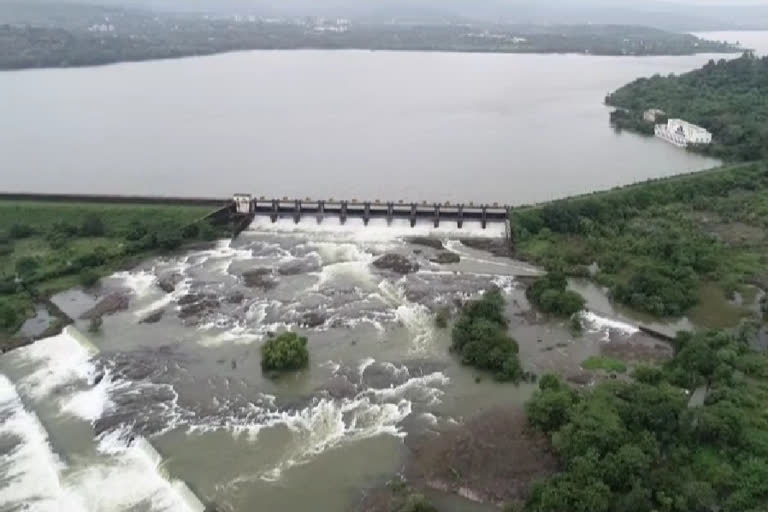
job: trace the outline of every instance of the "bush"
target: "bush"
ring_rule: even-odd
[[[435,324],[437,328],[443,329],[447,328],[448,324],[450,320],[450,309],[447,307],[441,307],[437,312],[435,316]]]
[[[10,295],[16,293],[18,288],[14,278],[10,277],[4,277],[0,279],[0,295]]]
[[[485,294],[482,298],[469,302],[463,309],[453,328],[452,337],[452,350],[460,356],[463,363],[477,368],[494,372],[498,380],[519,382],[524,375],[518,357],[518,343],[507,334],[507,322],[504,316],[504,299],[499,289],[493,289]]]
[[[147,235],[148,231],[147,227],[143,223],[134,220],[130,224],[126,233],[125,238],[130,241],[138,241]]]
[[[39,267],[39,262],[35,258],[27,256],[28,257],[23,257],[16,261],[15,268],[17,275],[23,279],[28,279],[36,272]]]
[[[100,276],[95,270],[89,269],[85,269],[80,273],[78,278],[80,285],[84,288],[91,288],[99,282]]]
[[[15,308],[6,303],[0,302],[0,329],[12,329],[18,324],[19,318],[18,314]]]
[[[279,371],[296,370],[304,368],[308,366],[309,358],[307,347],[307,338],[299,335],[293,332],[286,332],[276,337],[272,337],[266,341],[262,347],[262,358],[261,365],[263,371]]]
[[[13,253],[14,249],[14,248],[10,243],[4,242],[0,242],[0,257],[5,256],[7,256]]]
[[[31,226],[21,223],[13,224],[9,230],[8,235],[11,239],[20,239],[27,238],[33,235],[35,231]]]
[[[89,214],[83,221],[80,228],[80,235],[87,237],[100,237],[105,235],[105,228],[101,217],[95,214]]]
[[[567,289],[567,281],[564,275],[560,272],[551,272],[546,275],[536,280],[526,291],[527,298],[543,312],[550,313],[559,316],[569,317],[582,310],[585,305],[585,300],[581,295],[573,291]]]
[[[178,226],[165,226],[157,235],[156,240],[159,247],[166,250],[174,250],[180,247],[183,241],[181,230]]]

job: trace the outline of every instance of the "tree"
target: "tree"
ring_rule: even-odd
[[[34,230],[31,226],[24,224],[20,223],[16,223],[11,226],[9,230],[8,235],[11,239],[21,239],[26,238],[34,234]]]
[[[269,338],[262,346],[262,358],[261,365],[263,371],[279,371],[296,370],[304,368],[308,365],[309,359],[309,354],[307,348],[307,338],[290,331],[283,333],[276,337]]]

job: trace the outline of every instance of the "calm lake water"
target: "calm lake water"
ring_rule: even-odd
[[[225,196],[240,190],[261,195],[465,201],[496,201],[514,204],[563,196],[713,166],[716,161],[687,153],[661,141],[612,130],[603,101],[605,94],[640,76],[685,72],[701,65],[714,56],[621,58],[571,55],[516,55],[342,51],[257,51],[167,61],[121,64],[95,68],[39,70],[0,73],[0,139],[2,175],[1,190],[20,191]],[[718,39],[767,40],[766,34],[719,34]]]

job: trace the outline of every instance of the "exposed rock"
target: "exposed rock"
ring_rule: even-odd
[[[443,244],[441,240],[435,238],[425,237],[407,237],[406,241],[412,244],[425,246],[432,248],[436,250],[443,250],[444,248]]]
[[[300,259],[285,263],[278,268],[278,274],[285,276],[290,276],[314,272],[321,268],[320,263],[314,259],[306,259],[302,260]]]
[[[489,252],[494,255],[499,256],[511,256],[512,252],[508,241],[503,238],[464,238],[459,241],[464,245],[473,249]]]
[[[404,275],[419,271],[419,264],[401,255],[392,253],[388,253],[374,261],[373,264],[376,268],[392,271],[396,273]]]
[[[177,284],[184,279],[182,275],[177,272],[165,274],[159,277],[157,284],[164,292],[168,293],[172,293],[175,289]]]
[[[183,319],[202,315],[218,308],[220,304],[219,300],[215,295],[211,294],[190,293],[180,298],[177,302],[181,307],[178,316]]]
[[[127,310],[130,302],[128,292],[122,291],[117,291],[109,294],[103,298],[92,308],[81,315],[80,319],[86,320],[107,315],[111,315],[121,311]]]
[[[452,264],[459,263],[461,259],[459,255],[455,253],[446,251],[440,253],[436,255],[436,257],[430,259],[430,261],[440,264]]]
[[[548,437],[527,428],[526,416],[517,410],[499,408],[485,412],[462,425],[413,447],[413,456],[406,469],[407,480],[419,487],[424,486],[455,493],[476,501],[497,505],[503,503],[519,503],[523,501],[533,483],[552,474],[557,468],[557,460],[551,452]]]
[[[579,386],[586,386],[592,383],[593,377],[591,374],[584,372],[581,373],[573,374],[566,377],[566,381]]]
[[[355,395],[357,391],[357,386],[351,382],[344,376],[335,376],[327,382],[323,388],[332,398],[339,399],[351,397]]]
[[[159,322],[163,317],[165,313],[165,309],[159,309],[152,312],[141,320],[139,323],[144,324],[151,324]]]
[[[246,286],[252,288],[259,288],[265,290],[269,290],[275,288],[277,285],[277,280],[272,269],[266,268],[259,268],[247,271],[242,274]]]
[[[241,304],[245,299],[245,297],[243,293],[239,292],[233,292],[226,297],[226,302],[232,304]]]
[[[321,326],[327,321],[327,317],[324,313],[317,311],[312,311],[304,314],[301,319],[300,324],[303,327],[309,328],[313,328]]]

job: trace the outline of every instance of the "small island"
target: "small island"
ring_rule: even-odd
[[[261,367],[264,372],[281,372],[299,370],[307,367],[309,362],[309,355],[307,347],[307,338],[299,335],[294,332],[287,331],[277,336],[270,337],[261,347],[262,356]]]

